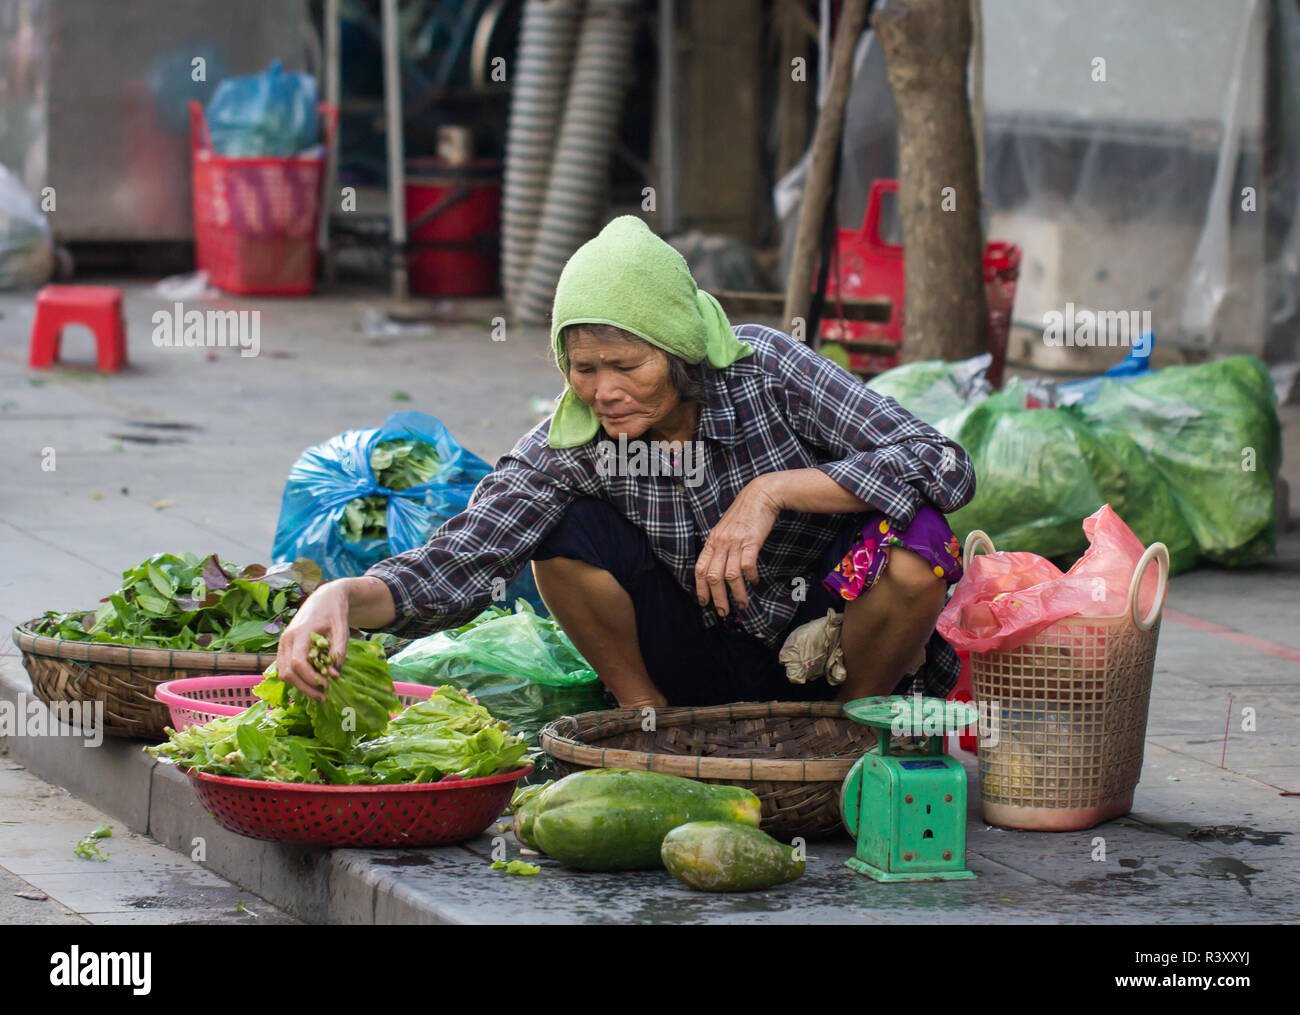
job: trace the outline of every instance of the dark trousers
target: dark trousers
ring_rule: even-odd
[[[580,560],[609,572],[628,593],[634,605],[638,640],[649,675],[670,705],[708,705],[745,701],[833,699],[838,689],[819,679],[803,685],[790,683],[778,658],[779,650],[746,633],[718,626],[706,627],[694,593],[684,590],[665,566],[654,557],[646,534],[606,502],[583,497],[574,502],[557,527],[545,539],[534,554],[535,561],[557,557]],[[842,611],[845,603],[816,580],[807,588],[807,596],[780,641],[798,625],[826,615],[828,608]],[[849,549],[861,526],[851,525],[831,545],[818,568],[817,577],[829,573]]]

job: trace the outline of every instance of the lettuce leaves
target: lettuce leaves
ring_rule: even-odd
[[[380,732],[388,725],[389,717],[401,708],[401,703],[394,692],[385,652],[378,644],[350,638],[337,678],[327,679],[326,702],[306,699],[305,709],[317,738],[328,745],[341,750],[349,749],[356,736]]]
[[[414,704],[390,719],[402,706],[395,693],[381,646],[350,638],[338,677],[329,679],[325,703],[303,697],[276,675],[273,665],[253,691],[259,701],[243,713],[179,731],[169,730],[169,741],[145,750],[158,760],[190,770],[264,781],[361,785],[435,782],[447,777],[476,778],[518,767],[529,753],[528,744],[460,690],[450,686],[438,688],[428,700]]]

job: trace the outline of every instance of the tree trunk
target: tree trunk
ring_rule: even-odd
[[[868,0],[844,0],[832,50],[831,68],[825,100],[819,113],[812,143],[809,165],[800,206],[785,298],[784,327],[787,332],[811,343],[813,336],[804,334],[812,298],[813,277],[823,228],[834,183],[832,179],[843,126],[846,104],[852,80],[853,55],[866,21]]]
[[[885,54],[888,80],[899,112],[899,194],[906,276],[904,361],[968,358],[986,351],[987,312],[982,275],[983,248],[975,145],[966,82],[972,27],[968,0],[889,0],[874,11],[871,22]]]

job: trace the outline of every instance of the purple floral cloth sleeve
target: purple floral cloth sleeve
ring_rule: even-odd
[[[928,504],[919,508],[911,522],[905,528],[898,528],[884,513],[876,512],[871,515],[844,557],[822,581],[832,594],[850,602],[875,585],[887,561],[890,547],[901,546],[916,553],[926,560],[936,575],[953,584],[962,578],[961,546],[940,512]]]

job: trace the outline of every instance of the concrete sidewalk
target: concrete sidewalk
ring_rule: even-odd
[[[1295,623],[1300,574],[1300,532],[1282,537],[1278,555],[1254,570],[1200,570],[1173,580],[1157,658],[1145,764],[1133,815],[1081,834],[1030,834],[988,828],[979,819],[973,767],[970,865],[981,877],[974,882],[882,886],[842,867],[849,843],[815,844],[806,878],[773,892],[721,898],[688,893],[663,873],[581,875],[547,860],[539,878],[511,878],[489,870],[490,835],[463,846],[411,853],[301,850],[258,843],[225,833],[201,812],[184,776],[148,761],[133,744],[109,743],[77,760],[62,742],[8,744],[18,762],[77,793],[133,828],[187,854],[194,835],[209,837],[208,868],[302,919],[346,922],[534,920],[548,922],[810,921],[815,922],[1219,922],[1300,920],[1300,797],[1281,795],[1300,791],[1300,626]],[[222,301],[221,306],[262,310],[260,356],[242,358],[237,349],[156,348],[150,342],[152,312],[172,305],[128,285],[131,369],[111,378],[78,370],[33,374],[25,368],[31,296],[0,295],[0,417],[9,466],[0,480],[0,623],[7,629],[50,608],[87,607],[116,586],[123,568],[161,550],[187,549],[247,562],[268,560],[285,472],[302,449],[347,428],[376,425],[391,411],[419,409],[439,416],[468,448],[492,462],[532,421],[531,400],[560,390],[543,329],[512,328],[493,342],[494,303],[457,304],[453,312],[470,319],[441,324],[427,334],[370,339],[359,327],[366,297],[324,296],[309,300]],[[1287,407],[1285,473],[1300,491],[1300,412]],[[28,682],[7,635],[0,653],[4,695],[23,694]],[[90,363],[89,341],[73,334],[64,341],[69,356]],[[1257,713],[1256,732],[1239,729],[1243,706]],[[1097,836],[1106,839],[1106,860],[1093,860]],[[10,791],[0,785],[0,812],[11,807]]]
[[[0,857],[0,924],[256,924],[296,922],[259,897],[226,880],[193,860],[125,827],[123,822],[29,773],[4,750],[0,751]],[[81,838],[101,826],[109,826],[113,835],[96,841],[105,860],[77,857],[73,849]]]

